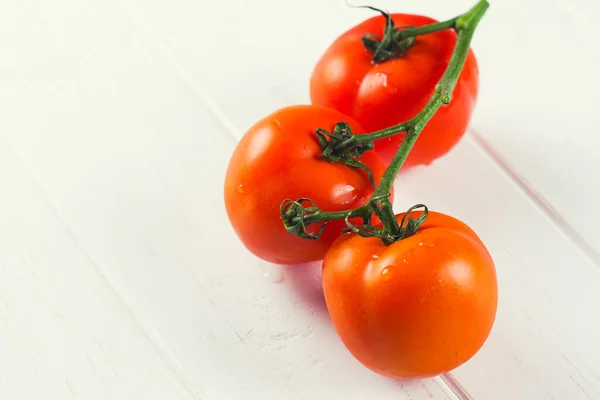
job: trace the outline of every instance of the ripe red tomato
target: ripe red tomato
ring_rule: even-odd
[[[364,34],[382,35],[386,20],[384,16],[377,16],[363,22],[344,33],[328,48],[316,65],[310,81],[310,96],[313,104],[333,108],[356,119],[368,133],[410,120],[419,112],[433,95],[435,87],[448,65],[457,37],[455,31],[449,29],[417,37],[415,42],[402,56],[377,64],[371,63],[372,55],[363,45],[361,39]],[[478,68],[474,54],[470,50],[449,105],[443,106],[427,124],[405,163],[404,167],[430,163],[446,153],[458,142],[465,132],[475,105],[478,92]],[[389,164],[405,135],[400,134],[376,142],[375,149],[385,164]],[[405,14],[391,14],[396,27],[407,26],[417,27],[437,22],[429,17]]]
[[[497,281],[493,260],[483,244],[474,232],[462,222],[443,214],[430,212],[428,217],[415,235],[386,246],[378,238],[364,238],[354,234],[346,234],[339,237],[326,254],[323,264],[323,285],[327,306],[335,327],[347,348],[365,366],[378,373],[397,378],[418,378],[434,376],[454,369],[472,357],[480,348],[488,337],[495,319],[497,304]],[[401,220],[402,214],[396,217]]]
[[[302,239],[287,232],[280,217],[280,204],[286,199],[311,198],[322,211],[342,211],[360,207],[370,199],[373,189],[366,172],[338,163],[329,162],[324,159],[315,131],[317,127],[332,132],[336,122],[347,122],[354,133],[363,133],[362,129],[358,123],[337,111],[321,107],[308,105],[286,107],[269,115],[252,126],[235,148],[226,173],[224,196],[227,213],[234,230],[247,248],[257,256],[267,261],[280,264],[295,264],[321,260],[331,244],[337,237],[345,225],[345,221],[332,221],[326,227],[321,237],[317,240]],[[372,149],[361,156],[361,162],[370,168],[377,185],[385,169]],[[312,233],[318,232],[320,226],[316,224],[309,227]]]

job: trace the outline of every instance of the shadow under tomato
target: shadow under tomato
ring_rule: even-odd
[[[286,284],[292,290],[295,297],[300,301],[306,304],[314,315],[318,315],[330,321],[328,312],[322,287],[321,262],[314,262],[305,264],[289,265],[284,266],[283,269]]]
[[[315,262],[306,264],[288,265],[281,266],[284,277],[283,281],[296,299],[308,307],[312,314],[316,317],[322,318],[323,322],[332,329],[334,328],[328,312],[322,286],[322,281],[321,262]],[[430,394],[422,379],[403,379],[393,378],[377,374],[363,366],[366,374],[370,373],[375,374],[379,385],[389,385],[397,388],[400,392],[408,394],[418,392],[424,392]]]

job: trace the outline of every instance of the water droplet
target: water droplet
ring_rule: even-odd
[[[243,188],[243,184],[239,184],[237,187],[237,191],[240,193],[244,193],[245,191],[244,186]]]
[[[403,263],[408,263],[408,260],[407,259],[403,259]]]
[[[375,260],[379,259],[379,256],[375,254],[373,254],[371,258],[374,260]]]
[[[393,278],[396,273],[396,271],[394,267],[392,266],[388,266],[384,268],[381,273],[381,279],[385,281],[389,281]]]
[[[268,280],[269,282],[277,284],[284,282],[284,276],[282,272],[280,271],[273,271],[271,272],[266,272],[263,274],[264,278]]]
[[[420,247],[424,246],[423,245],[423,242],[419,242],[418,245]]]
[[[280,265],[269,263],[263,262],[259,262],[258,265],[263,274],[263,277],[271,283],[278,284],[284,282],[285,278],[282,270]]]

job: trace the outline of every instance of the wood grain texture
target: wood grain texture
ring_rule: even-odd
[[[345,351],[327,317],[320,288],[319,265],[279,268],[256,260],[243,248],[228,225],[222,203],[222,184],[228,157],[245,128],[277,107],[308,101],[307,81],[314,61],[337,34],[369,14],[333,1],[278,2],[274,1],[219,2],[171,1],[110,0],[99,4],[64,0],[49,3],[6,1],[0,7],[0,87],[0,175],[10,196],[0,198],[0,347],[7,356],[0,360],[0,398],[70,398],[71,392],[83,398],[106,398],[109,391],[117,398],[175,398],[230,399],[260,395],[260,399],[364,399],[455,399],[441,379],[401,383],[382,378],[364,369]],[[591,150],[599,143],[589,131],[597,122],[593,116],[576,120],[576,107],[586,106],[586,93],[558,79],[556,92],[575,100],[557,105],[543,95],[544,74],[572,70],[571,63],[554,59],[550,43],[540,44],[539,25],[527,16],[542,0],[521,5],[515,0],[494,3],[474,42],[482,73],[482,95],[471,133],[453,152],[430,166],[399,177],[396,205],[400,210],[418,202],[463,219],[481,235],[496,260],[500,287],[499,316],[489,341],[475,358],[452,373],[474,399],[600,399],[600,347],[595,309],[600,302],[600,277],[593,259],[597,229],[584,223],[597,216],[576,211],[582,200],[559,193],[563,190],[581,194],[589,181],[574,178],[597,164]],[[567,30],[581,40],[566,52],[580,67],[577,82],[592,71],[581,25],[568,19],[563,5],[545,1],[540,13],[561,29],[551,33],[555,45]],[[469,1],[444,2],[429,0],[407,5],[407,10],[446,18],[471,6]],[[496,54],[508,50],[528,61],[524,67]],[[552,158],[559,146],[567,146],[564,168]],[[568,220],[571,231],[566,231],[548,209]],[[586,252],[570,233],[576,233],[592,250]],[[571,142],[560,134],[573,125]],[[546,200],[551,208],[539,208],[538,199]],[[390,2],[381,1],[381,7],[398,8]],[[512,28],[503,36],[504,23]]]

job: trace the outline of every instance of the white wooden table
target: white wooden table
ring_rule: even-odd
[[[309,271],[273,267],[259,261],[244,249],[227,222],[222,200],[224,171],[235,142],[254,121],[284,105],[308,102],[308,77],[317,58],[339,33],[372,14],[345,6],[344,1],[124,0],[1,0],[0,15],[0,399],[378,399],[414,399],[559,400],[600,399],[600,210],[600,107],[598,70],[600,30],[592,19],[600,12],[600,3],[593,0],[493,0],[473,42],[481,73],[481,93],[470,132],[449,155],[404,177],[395,199],[399,209],[418,202],[465,220],[480,234],[496,260],[501,295],[497,320],[488,342],[472,360],[445,377],[402,383],[377,376],[359,365],[343,347],[325,313],[317,267]],[[378,0],[370,3],[391,10],[426,14],[442,19],[467,10],[474,0]]]

